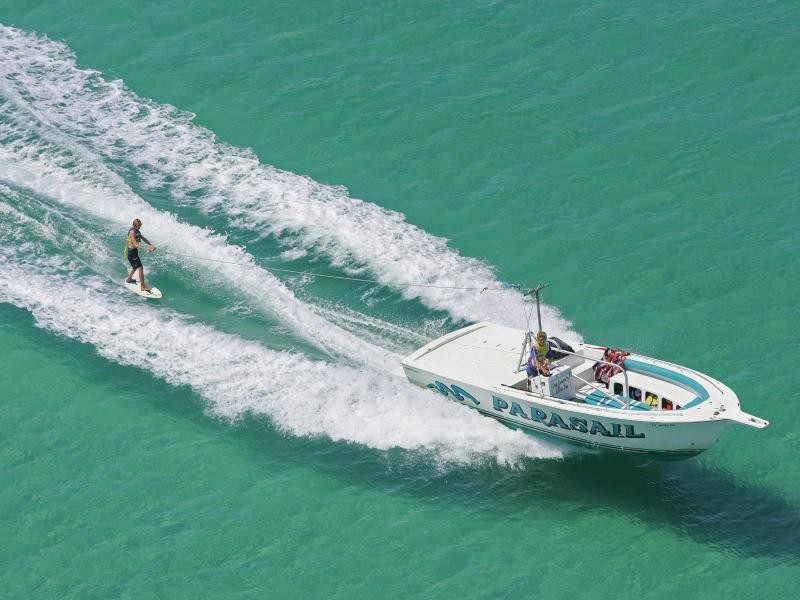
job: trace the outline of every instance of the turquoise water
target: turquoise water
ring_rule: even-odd
[[[800,440],[794,427],[797,300],[798,183],[800,7],[794,3],[462,3],[458,5],[325,3],[105,2],[93,7],[57,0],[38,7],[11,0],[0,14],[0,333],[6,363],[0,375],[0,580],[9,598],[278,597],[673,598],[794,598],[800,579]],[[765,432],[733,427],[707,453],[685,462],[661,463],[594,454],[521,434],[383,375],[401,356],[436,336],[476,319],[525,326],[525,306],[517,291],[475,293],[407,284],[494,288],[502,282],[546,283],[544,325],[559,336],[622,347],[692,366],[731,385],[747,410],[772,422]],[[120,247],[129,222],[136,216],[159,251],[144,258],[148,276],[166,297],[148,304],[121,289]],[[368,278],[380,284],[311,278],[271,268]]]

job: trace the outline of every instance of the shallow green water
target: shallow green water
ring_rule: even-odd
[[[778,2],[640,3],[469,3],[445,7],[418,2],[378,5],[339,1],[310,3],[106,2],[94,7],[54,1],[38,7],[11,0],[0,15],[0,339],[6,361],[0,376],[0,579],[7,597],[453,597],[792,598],[800,581],[800,441],[794,425],[797,300],[798,140],[800,134],[798,5]],[[462,286],[547,282],[545,324],[551,332],[634,350],[692,366],[731,385],[748,411],[772,421],[765,432],[733,427],[699,459],[667,464],[602,456],[521,436],[381,375],[401,354],[467,321],[483,319],[526,325],[516,292],[476,293],[405,287],[415,282]],[[119,243],[134,215],[160,251],[144,258],[151,280],[167,294],[162,304],[141,304],[120,289]],[[381,285],[306,278],[269,267],[378,279]],[[252,264],[246,268],[186,256]]]

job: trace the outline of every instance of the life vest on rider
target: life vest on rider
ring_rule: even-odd
[[[530,378],[538,374],[543,365],[542,364],[547,357],[551,354],[549,343],[546,341],[542,344],[538,344],[538,340],[532,339],[531,350],[527,365],[527,373]]]
[[[538,362],[542,363],[546,359],[550,353],[550,347],[548,342],[546,341],[541,344],[538,343],[538,340],[534,339],[532,342],[532,350],[535,354]]]
[[[132,233],[135,239],[137,243],[141,242],[141,234],[139,229],[135,227],[131,227],[128,232],[128,236],[126,238],[126,244],[129,240]]]
[[[131,249],[130,244],[130,235],[133,234],[135,240],[139,243],[141,242],[141,234],[139,229],[135,227],[131,227],[128,232],[123,249],[123,259],[126,259],[128,253]]]

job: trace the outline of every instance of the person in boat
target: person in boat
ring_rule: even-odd
[[[527,371],[529,382],[534,377],[540,374],[548,378],[551,374],[552,362],[553,353],[547,340],[547,334],[543,331],[539,331],[535,338],[531,339],[531,351],[527,365]]]
[[[126,246],[127,258],[131,266],[131,270],[126,281],[129,283],[137,283],[137,280],[133,279],[134,273],[138,271],[140,290],[144,292],[148,292],[152,289],[145,285],[144,271],[143,266],[138,253],[139,248],[142,242],[148,244],[147,252],[154,252],[157,248],[141,234],[140,229],[143,223],[137,218],[133,220],[132,227],[129,229],[126,241]]]

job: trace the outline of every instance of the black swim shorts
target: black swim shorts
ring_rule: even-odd
[[[127,255],[128,260],[134,270],[140,268],[143,266],[138,253],[138,249],[129,249]]]

